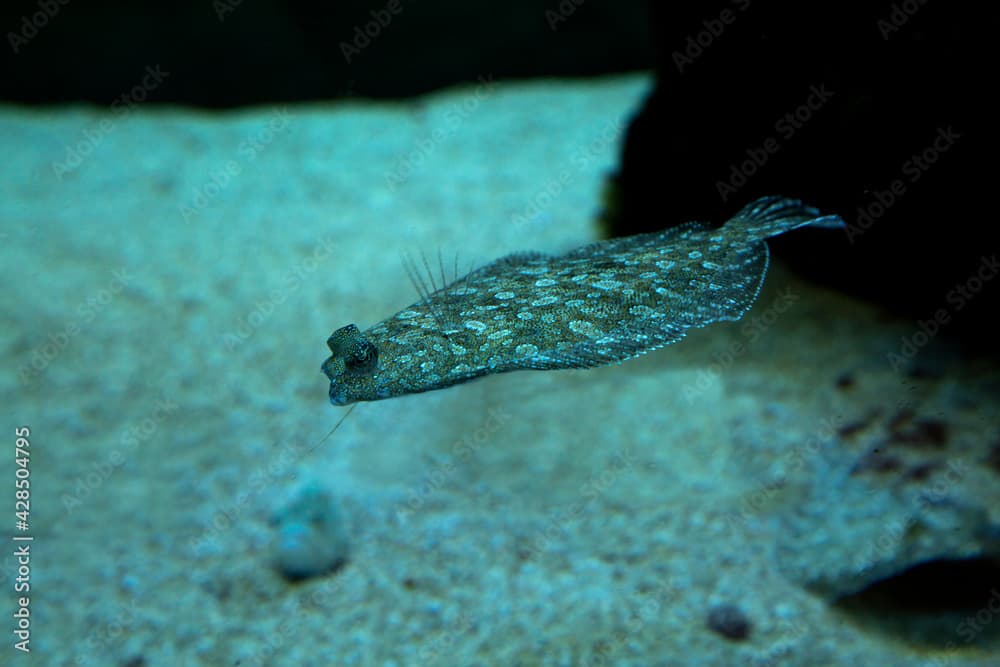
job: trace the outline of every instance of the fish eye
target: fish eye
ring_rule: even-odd
[[[365,373],[374,371],[378,357],[377,349],[373,344],[366,340],[361,340],[351,355],[347,357],[345,365],[347,369],[355,373]]]
[[[378,355],[377,348],[365,338],[353,323],[333,332],[327,342],[332,354],[331,358],[324,365],[324,373],[339,375],[343,373],[357,376],[374,373],[377,365]]]

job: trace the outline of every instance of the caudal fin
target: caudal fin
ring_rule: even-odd
[[[818,210],[799,201],[778,196],[767,196],[752,202],[737,213],[725,226],[741,230],[753,239],[764,239],[775,236],[796,228],[807,225],[824,228],[839,229],[845,228],[845,223],[838,215],[821,216]]]

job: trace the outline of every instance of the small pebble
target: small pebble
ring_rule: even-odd
[[[316,487],[306,487],[296,499],[274,516],[273,521],[278,533],[274,543],[273,560],[276,568],[287,580],[296,581],[325,574],[338,569],[348,558],[348,540],[343,522],[331,496],[326,490]]]
[[[705,623],[709,629],[726,638],[733,641],[741,641],[746,639],[750,634],[752,627],[751,623],[742,610],[734,605],[725,604],[715,606],[710,609]]]

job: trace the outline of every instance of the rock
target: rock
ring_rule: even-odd
[[[273,521],[277,531],[273,556],[274,565],[287,580],[296,581],[326,574],[337,569],[346,562],[348,555],[348,537],[339,511],[330,493],[319,487],[311,486],[302,490],[297,498],[274,516]]]
[[[737,606],[730,604],[716,605],[710,609],[706,619],[706,627],[729,640],[740,641],[747,639],[752,629],[752,624],[743,611]]]

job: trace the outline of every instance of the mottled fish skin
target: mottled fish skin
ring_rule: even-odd
[[[512,254],[479,268],[362,333],[354,324],[336,330],[327,341],[332,354],[321,366],[330,381],[329,400],[338,406],[449,387],[484,375],[526,369],[544,370],[593,367],[626,360],[682,339],[686,330],[725,320],[739,320],[753,304],[761,288],[769,261],[765,239],[804,225],[835,227],[844,225],[837,216],[825,216],[795,200],[767,196],[746,207],[719,229],[693,222],[659,232],[597,242],[556,257],[532,252]]]

